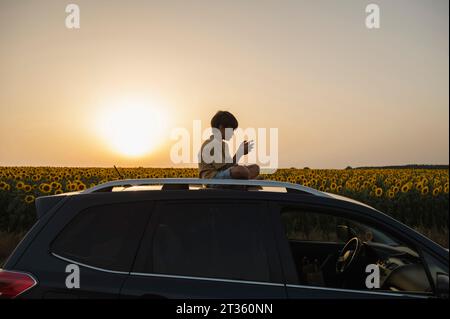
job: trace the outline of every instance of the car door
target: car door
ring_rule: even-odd
[[[361,214],[354,214],[350,211],[344,211],[330,207],[323,207],[316,205],[310,206],[297,203],[274,202],[270,204],[272,225],[274,225],[277,243],[285,276],[288,298],[386,298],[428,298],[432,296],[432,286],[428,280],[425,263],[421,264],[424,270],[420,274],[429,287],[423,291],[392,291],[384,289],[369,289],[364,287],[367,274],[360,272],[352,275],[351,281],[336,273],[335,265],[341,249],[345,243],[341,241],[337,233],[339,227],[358,222],[365,222]],[[371,232],[357,236],[366,236],[367,244],[376,247],[379,243],[374,243],[375,239],[389,243],[391,236],[373,228],[368,228]],[[298,214],[299,218],[285,218],[284,214]],[[356,288],[346,283],[350,282],[354,283],[356,279],[361,284]],[[406,247],[412,251],[415,247]]]
[[[241,200],[184,200],[182,201],[162,201],[156,204],[155,209],[140,247],[133,270],[124,285],[121,294],[125,298],[285,298],[286,294],[281,275],[281,268],[274,243],[273,234],[268,226],[266,203]]]
[[[104,200],[97,200],[97,205],[86,205],[86,200],[73,200],[68,208],[64,213],[56,215],[49,223],[47,227],[33,243],[19,263],[17,269],[29,269],[38,281],[38,285],[23,296],[27,298],[70,298],[118,298],[123,283],[130,271],[139,245],[150,217],[152,201],[108,203],[110,195],[105,193]]]

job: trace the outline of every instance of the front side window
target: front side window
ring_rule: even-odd
[[[283,212],[282,216],[283,222],[286,228],[287,236],[290,240],[296,240],[318,242],[345,242],[352,233],[360,238],[369,241],[394,246],[398,244],[392,237],[374,228],[352,220],[333,215],[315,213],[311,212],[307,213],[300,213],[297,211],[288,209]]]
[[[166,203],[157,208],[158,216],[152,242],[148,249],[144,272],[153,273],[208,278],[218,278],[240,280],[260,281],[265,282],[270,281],[268,256],[266,251],[263,227],[263,213],[259,204],[233,203]]]
[[[51,250],[58,255],[84,264],[109,270],[122,271],[129,271],[131,267],[137,248],[150,214],[148,203],[121,203],[119,204],[91,207],[79,213],[63,230],[52,244]]]
[[[281,219],[284,226],[285,233],[298,276],[299,284],[304,285],[343,289],[374,290],[397,292],[410,292],[431,293],[431,287],[421,259],[417,251],[413,248],[376,227],[371,226],[356,220],[341,217],[337,214],[330,214],[293,208],[284,208],[281,213]]]

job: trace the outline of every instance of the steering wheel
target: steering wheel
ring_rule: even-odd
[[[346,272],[355,262],[358,258],[361,251],[362,241],[358,237],[354,237],[347,241],[347,242],[339,254],[336,264],[336,271],[338,274],[342,274]]]

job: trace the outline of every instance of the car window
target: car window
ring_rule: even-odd
[[[138,245],[147,223],[150,212],[150,207],[148,203],[122,203],[118,204],[92,207],[81,212],[66,226],[53,243],[51,248],[53,252],[59,255],[81,263],[109,270],[122,271],[129,271],[131,267]]]
[[[286,235],[289,240],[310,241],[336,242],[340,240],[337,236],[336,227],[339,223],[336,217],[322,214],[303,214],[293,210],[284,210],[281,216],[286,231]]]
[[[286,207],[281,210],[281,219],[297,275],[300,284],[304,285],[343,289],[364,290],[375,290],[397,292],[432,293],[431,286],[422,260],[416,249],[383,230],[381,226],[374,227],[358,220],[342,217],[337,213],[328,213],[324,210],[312,211],[299,208]],[[351,243],[348,247],[344,249],[345,243]]]
[[[340,217],[336,215],[315,213],[314,212],[300,213],[295,210],[285,209],[281,215],[286,229],[286,235],[290,240],[311,241],[334,242],[345,242],[347,235],[351,233],[367,241],[375,242],[394,246],[400,244],[390,236],[374,228],[352,220]]]
[[[155,273],[172,275],[257,281],[270,282],[268,257],[265,245],[265,234],[263,230],[262,206],[257,203],[217,203],[162,203],[157,210],[157,220],[154,230],[152,245],[143,245],[147,255],[143,271],[149,273]]]

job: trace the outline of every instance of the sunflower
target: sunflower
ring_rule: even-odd
[[[25,185],[23,188],[23,189],[25,192],[29,192],[33,189],[31,185]]]
[[[375,189],[375,196],[377,197],[381,197],[383,193],[383,190],[382,189],[378,187],[378,188]]]
[[[22,189],[25,185],[24,182],[20,181],[16,184],[16,188],[18,189]]]
[[[33,195],[26,195],[24,199],[25,203],[30,204],[34,202],[35,198]]]
[[[388,192],[388,196],[391,200],[392,199],[395,197],[395,191],[391,190],[389,191]]]
[[[406,193],[410,190],[409,185],[410,184],[406,184],[402,186],[401,189],[402,193]]]
[[[440,187],[436,187],[438,188],[434,188],[432,193],[433,197],[435,197],[439,195],[441,191]]]
[[[52,188],[53,189],[57,189],[61,188],[62,185],[57,182],[53,181],[50,185]]]
[[[422,188],[421,193],[423,195],[427,195],[429,193],[429,189],[428,186],[426,186]]]
[[[51,185],[46,183],[43,183],[39,185],[39,190],[43,193],[47,194],[50,193],[52,189]]]

